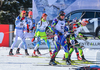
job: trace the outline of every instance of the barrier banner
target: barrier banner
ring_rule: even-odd
[[[1,46],[5,47],[9,47],[9,33],[6,32],[9,32],[9,24],[0,24],[0,47],[3,47]]]

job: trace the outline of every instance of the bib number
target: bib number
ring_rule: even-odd
[[[23,23],[20,23],[20,26],[23,26]]]
[[[61,26],[61,29],[64,29],[64,26]]]

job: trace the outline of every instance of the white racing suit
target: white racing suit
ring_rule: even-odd
[[[24,20],[21,20],[21,17],[19,15],[16,19],[15,24],[15,39],[12,45],[11,44],[11,49],[13,49],[17,41],[18,37],[20,37],[22,41],[22,42],[24,45],[25,49],[27,49],[27,47],[24,36],[24,31],[25,27],[27,24],[27,20],[26,16]],[[20,44],[19,45],[20,47]]]
[[[30,43],[33,38],[35,33],[33,32],[35,32],[33,28],[35,27],[35,20],[33,18],[33,20],[29,18],[27,20],[29,28],[29,32],[27,32],[27,26],[25,26],[24,38],[30,38]],[[24,44],[23,43],[22,41],[18,47],[18,48],[22,48],[20,47]]]

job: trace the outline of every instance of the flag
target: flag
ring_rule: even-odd
[[[49,6],[50,6],[56,2],[58,0],[48,0],[48,2]]]
[[[32,9],[33,15],[33,19],[36,19],[38,17],[38,13],[35,2],[33,1],[35,0],[32,0]]]

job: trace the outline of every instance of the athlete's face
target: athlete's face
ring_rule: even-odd
[[[86,23],[82,23],[81,21],[82,26],[85,26],[89,23],[84,22]]]
[[[59,17],[63,20],[65,17],[66,16],[61,16]]]
[[[32,15],[28,15],[29,18],[32,18]]]
[[[89,23],[88,20],[84,19],[83,18],[81,22],[82,26],[85,26]]]
[[[25,17],[26,15],[26,13],[22,13],[22,17]]]
[[[45,16],[44,15],[43,20],[46,20],[47,16]]]

